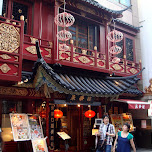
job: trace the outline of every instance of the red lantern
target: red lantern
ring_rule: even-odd
[[[93,118],[95,116],[95,112],[91,110],[89,110],[85,112],[85,117],[89,118]]]
[[[41,118],[46,118],[46,112],[47,111],[43,110],[39,113]]]
[[[54,112],[54,118],[61,118],[63,116],[63,112],[61,110],[57,109],[55,109]]]

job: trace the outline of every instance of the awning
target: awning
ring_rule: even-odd
[[[150,104],[147,102],[142,101],[138,100],[122,99],[119,99],[115,101],[126,103],[128,104],[128,108],[131,109],[149,109],[150,108]]]

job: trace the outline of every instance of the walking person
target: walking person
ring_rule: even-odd
[[[115,152],[115,148],[116,150],[116,152],[131,152],[131,147],[133,148],[133,152],[136,152],[135,143],[134,145],[133,136],[130,132],[129,134],[130,126],[128,123],[125,123],[122,128],[122,131],[119,131],[117,135],[116,134],[116,138],[114,144],[113,152]],[[117,143],[117,147],[116,149],[116,145]]]
[[[115,135],[115,129],[113,125],[109,123],[109,117],[108,115],[104,115],[103,118],[103,124],[101,124],[99,128],[99,132],[96,134],[101,137],[100,138],[97,145],[97,149],[96,152],[111,152],[111,148],[113,140],[113,138]]]

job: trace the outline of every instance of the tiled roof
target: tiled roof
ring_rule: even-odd
[[[117,16],[122,15],[123,12],[131,7],[131,6],[128,7],[122,10],[117,11],[119,10],[112,10],[105,7],[98,3],[97,1],[93,0],[80,0],[94,6],[98,8],[106,11],[114,15],[119,15]]]
[[[133,29],[137,31],[139,31],[142,26],[138,27],[136,27],[132,25],[118,19],[114,20],[118,23],[122,24]]]

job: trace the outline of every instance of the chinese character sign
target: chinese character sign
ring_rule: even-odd
[[[148,116],[152,116],[152,100],[147,101],[150,103],[150,109],[148,109]]]

